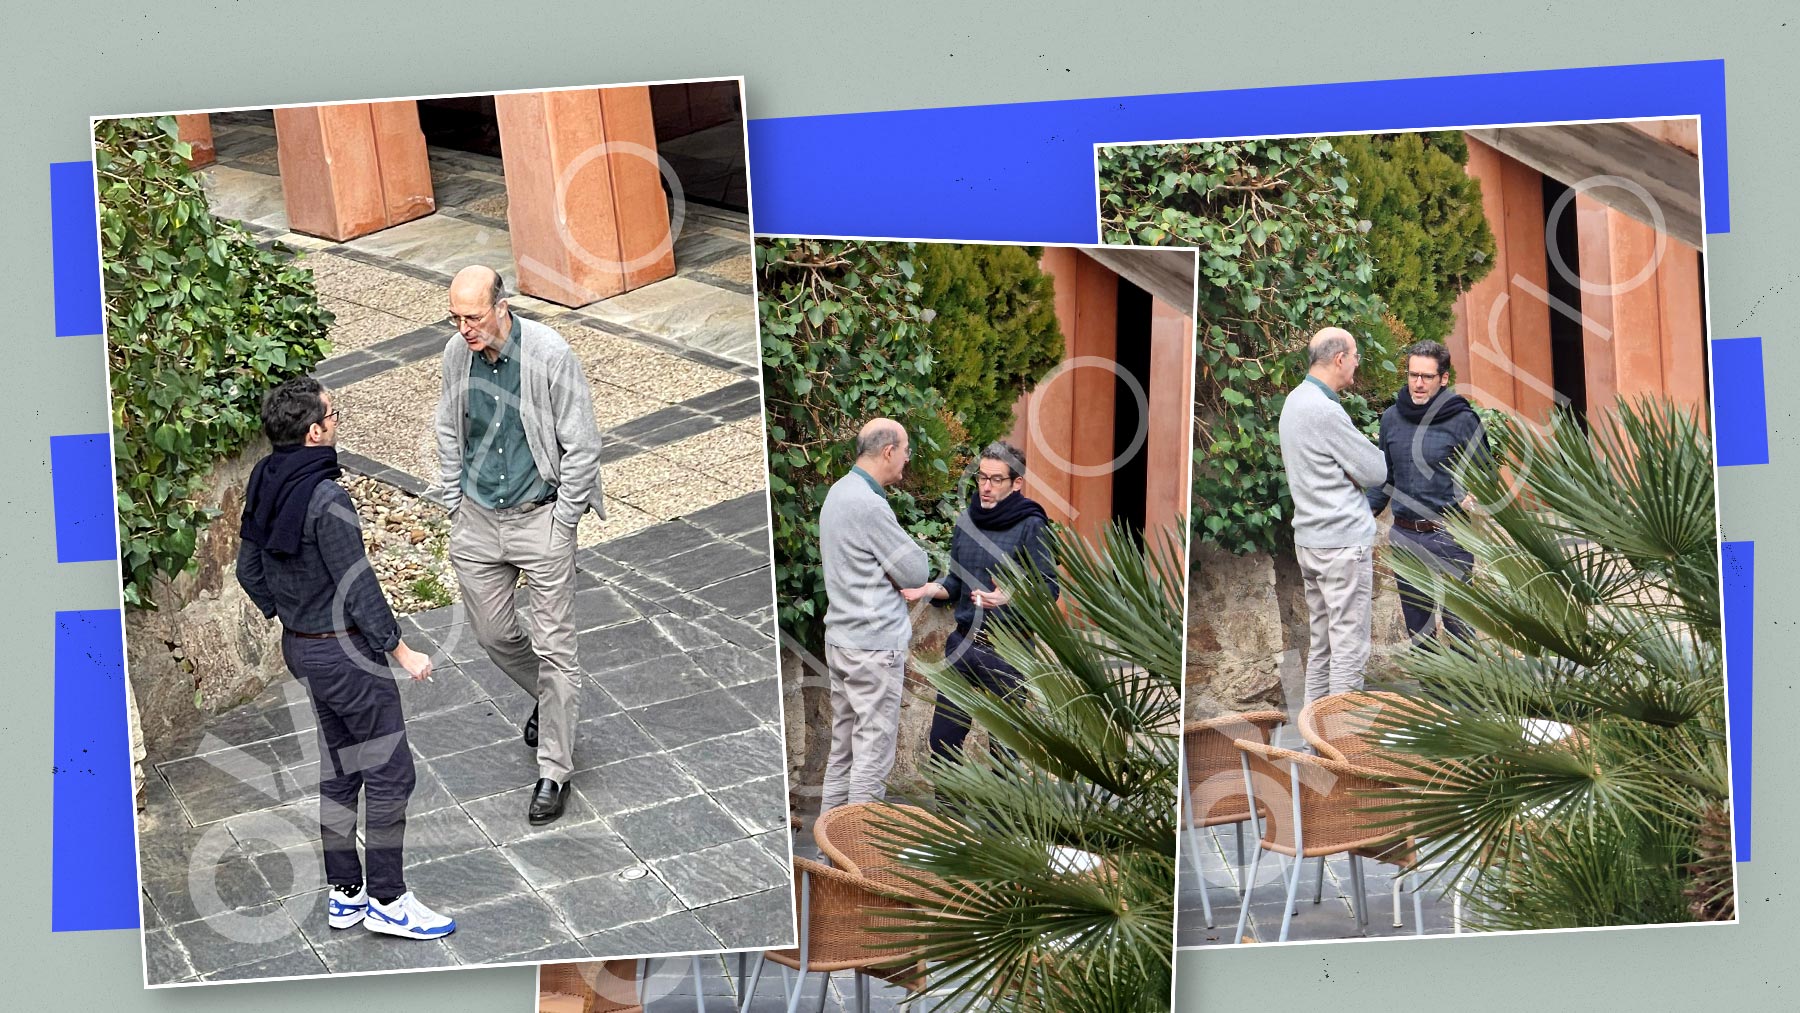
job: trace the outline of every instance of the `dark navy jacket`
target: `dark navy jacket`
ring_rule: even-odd
[[[956,624],[963,629],[971,628],[980,610],[969,596],[972,590],[993,590],[998,560],[1012,556],[1029,571],[1035,570],[1053,597],[1059,593],[1054,566],[1048,552],[1046,525],[1043,517],[1031,516],[1008,528],[997,530],[984,530],[977,527],[966,511],[959,516],[951,538],[949,572],[939,581],[949,594],[949,598],[936,601],[938,606],[953,606]],[[1007,606],[987,611],[991,618],[1007,610]]]
[[[1386,459],[1388,474],[1382,485],[1366,492],[1371,511],[1378,514],[1391,503],[1396,517],[1412,520],[1437,520],[1445,509],[1460,502],[1466,492],[1453,478],[1448,467],[1466,448],[1482,459],[1486,456],[1484,431],[1479,415],[1472,410],[1437,416],[1422,424],[1406,420],[1398,404],[1386,408],[1381,417],[1378,444]]]

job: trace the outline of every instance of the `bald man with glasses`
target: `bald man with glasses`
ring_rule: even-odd
[[[473,265],[457,273],[449,289],[450,318],[458,330],[445,347],[442,392],[436,418],[441,494],[452,518],[449,554],[475,637],[491,660],[537,703],[523,730],[524,743],[536,749],[539,776],[527,807],[531,825],[553,823],[564,811],[574,754],[581,680],[574,617],[576,530],[588,510],[605,518],[600,472],[601,443],[588,382],[570,345],[548,326],[516,316],[508,307],[503,279],[491,268]],[[514,592],[524,574],[532,603],[530,636],[518,626]]]

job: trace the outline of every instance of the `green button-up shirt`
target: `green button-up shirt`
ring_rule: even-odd
[[[486,509],[506,509],[548,498],[554,488],[541,477],[531,455],[520,413],[521,379],[519,355],[522,331],[518,317],[513,315],[510,335],[492,363],[483,352],[471,357],[468,396],[466,400],[462,491]]]

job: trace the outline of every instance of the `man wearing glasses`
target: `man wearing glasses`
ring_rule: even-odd
[[[901,528],[885,492],[902,480],[911,449],[905,429],[892,419],[878,418],[864,424],[857,437],[855,467],[828,490],[819,517],[820,552],[828,602],[825,620],[825,648],[832,702],[832,732],[822,791],[821,814],[843,804],[882,800],[894,761],[902,688],[912,629],[903,588],[916,588],[930,577],[926,552]]]
[[[1278,428],[1280,447],[1293,506],[1294,539],[1309,613],[1310,639],[1305,675],[1305,698],[1308,703],[1322,696],[1361,689],[1370,651],[1373,578],[1373,545],[1378,529],[1363,490],[1381,484],[1387,477],[1385,456],[1357,429],[1340,402],[1340,393],[1352,385],[1360,359],[1354,336],[1342,328],[1326,327],[1314,334],[1308,343],[1309,373],[1283,404]]]
[[[538,779],[527,808],[531,825],[553,823],[564,811],[573,758],[581,680],[573,612],[577,523],[589,509],[604,519],[600,472],[600,441],[589,385],[570,346],[550,328],[510,313],[501,277],[491,268],[471,265],[454,276],[449,292],[450,315],[458,331],[446,344],[436,431],[440,462],[439,491],[453,521],[448,551],[475,636],[491,660],[533,698],[536,705],[522,732],[525,743],[537,749]],[[515,612],[515,590],[522,573],[531,592],[531,635],[520,629]]]
[[[989,635],[1011,602],[1011,594],[996,582],[1001,561],[1012,559],[1040,579],[1054,598],[1058,593],[1056,574],[1046,541],[1048,517],[1041,505],[1024,495],[1025,462],[1023,453],[1010,443],[998,440],[982,449],[977,463],[975,499],[958,518],[950,542],[950,567],[943,579],[901,592],[908,602],[927,600],[952,607],[956,625],[945,644],[945,658],[971,683],[1001,697],[1013,691],[1022,682],[1022,675],[993,650]],[[929,730],[932,754],[953,759],[966,738],[971,717],[940,693]]]
[[[265,395],[260,417],[274,451],[255,466],[247,486],[236,575],[240,584],[265,617],[281,619],[283,662],[305,687],[316,713],[320,772],[320,821],[330,928],[343,930],[362,923],[369,931],[417,939],[439,938],[455,930],[455,922],[423,905],[405,886],[403,854],[407,807],[416,779],[400,696],[389,665],[390,658],[416,680],[430,678],[431,660],[406,646],[366,554],[353,502],[336,480],[341,474],[334,445],[341,414],[315,380],[305,376],[289,379]],[[365,799],[366,875],[356,847],[359,800]]]
[[[1447,387],[1451,355],[1441,343],[1422,340],[1407,349],[1408,386],[1382,415],[1379,442],[1388,472],[1383,483],[1366,494],[1371,511],[1376,516],[1391,503],[1393,512],[1392,547],[1413,554],[1434,570],[1466,582],[1473,568],[1473,556],[1446,531],[1444,516],[1472,509],[1476,501],[1452,476],[1450,466],[1464,454],[1485,460],[1484,426],[1468,401]],[[1397,576],[1403,615],[1410,636],[1416,644],[1434,637],[1439,605],[1428,592]],[[1441,609],[1444,634],[1454,646],[1469,639],[1468,627],[1447,608]]]

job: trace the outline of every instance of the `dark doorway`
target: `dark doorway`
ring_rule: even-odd
[[[1581,290],[1573,280],[1581,277],[1575,204],[1570,196],[1553,223],[1546,222],[1547,229],[1553,225],[1546,248],[1547,290],[1553,300],[1550,311],[1550,332],[1552,359],[1552,383],[1559,405],[1565,404],[1586,425],[1587,403],[1584,337],[1580,320]],[[1567,186],[1547,175],[1542,177],[1546,218],[1570,190]]]
[[[1149,386],[1152,296],[1121,276],[1118,280],[1115,361],[1121,369],[1115,380],[1115,414],[1113,426],[1115,470],[1111,476],[1112,518],[1141,533],[1145,524],[1148,447],[1140,441],[1134,451],[1132,444],[1138,435],[1147,433],[1150,420],[1140,415],[1139,393],[1147,397]]]
[[[501,148],[493,96],[471,96],[467,97],[419,100],[417,104],[420,126],[429,146],[500,158]]]

